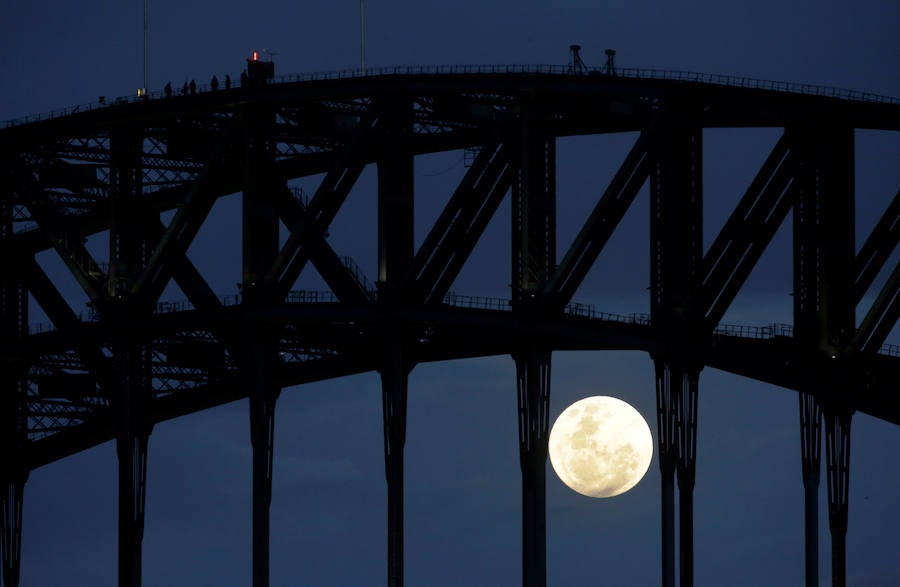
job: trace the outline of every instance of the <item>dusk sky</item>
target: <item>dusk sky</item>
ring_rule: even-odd
[[[605,48],[616,48],[618,66],[706,72],[838,87],[900,97],[900,4],[896,0],[723,2],[707,0],[659,3],[632,1],[366,1],[368,66],[517,63],[567,64],[571,43],[580,43],[588,66],[602,66]],[[410,376],[406,462],[406,584],[411,587],[510,586],[521,585],[520,487],[514,362],[508,356],[417,366]],[[379,376],[370,373],[285,389],[277,405],[271,548],[272,586],[352,586],[386,583],[386,497]],[[791,586],[803,584],[803,509],[797,393],[707,368],[701,373],[695,515],[695,583],[698,587]],[[150,443],[143,577],[145,587],[249,585],[251,447],[247,400],[156,425]],[[275,51],[276,75],[358,68],[360,59],[359,2],[334,0],[219,2],[156,0],[151,9],[151,91],[228,74],[236,80],[251,50]],[[80,2],[3,0],[0,21],[0,121],[134,93],[143,80],[141,0]],[[116,584],[116,456],[113,442],[33,471],[25,488],[22,587]],[[656,454],[644,479],[628,493],[609,499],[589,499],[569,489],[547,468],[548,584],[554,587],[659,585],[660,581],[660,476]],[[847,570],[849,586],[900,586],[900,453],[900,428],[861,413],[853,417]],[[652,362],[645,353],[553,353],[550,421],[571,403],[588,395],[613,395],[636,406],[657,436]],[[574,299],[612,313],[649,312],[648,193],[646,185]],[[636,137],[627,134],[561,139],[558,146],[559,255],[560,259]],[[781,129],[709,130],[704,133],[704,237],[708,247],[777,139]],[[756,325],[792,321],[791,222],[788,218],[723,321]],[[900,186],[900,133],[858,131],[856,137],[857,246],[861,245]],[[188,254],[216,291],[232,295],[240,278],[240,194],[221,199]],[[368,167],[332,226],[330,241],[337,253],[351,255],[374,282],[376,274],[375,170]],[[507,198],[453,289],[458,293],[509,298],[509,206]],[[462,152],[417,158],[416,240],[418,245],[465,170]],[[820,501],[820,584],[831,584],[824,446]],[[38,258],[80,312],[86,300],[53,252]],[[856,314],[860,322],[874,295],[900,260],[897,250]],[[321,279],[308,269],[296,289],[325,289]],[[102,261],[106,235],[99,235],[88,243]],[[295,183],[314,190],[317,177]],[[900,344],[896,326],[887,342]],[[30,321],[44,320],[36,308]]]

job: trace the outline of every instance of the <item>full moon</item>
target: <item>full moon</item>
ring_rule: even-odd
[[[645,474],[650,465],[653,449],[653,440],[648,424],[639,412],[629,404],[619,399],[607,396],[591,396],[575,402],[563,411],[554,423],[549,436],[549,455],[552,466],[559,478],[569,487],[580,494],[590,497],[610,497],[621,494],[635,486]]]

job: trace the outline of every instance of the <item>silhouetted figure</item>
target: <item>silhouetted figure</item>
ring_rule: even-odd
[[[164,94],[166,98],[170,98],[172,95],[172,90],[171,83],[169,82],[168,81],[164,88]]]
[[[99,104],[104,105],[105,103],[105,96],[99,96]]]
[[[248,79],[246,71],[242,71],[240,81],[241,82],[241,86],[245,86],[247,83]]]
[[[184,96],[188,94],[188,83],[185,81],[180,94]]]
[[[193,78],[190,82],[189,86],[190,94],[193,95],[196,93],[196,84]]]
[[[214,75],[213,74],[210,84],[211,89],[215,92],[218,88],[219,84],[218,78]]]
[[[225,85],[225,89],[227,90],[231,88],[231,80],[230,75],[226,74],[224,83]]]

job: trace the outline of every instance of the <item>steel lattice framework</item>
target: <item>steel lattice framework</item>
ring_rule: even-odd
[[[817,494],[823,421],[834,583],[843,584],[851,417],[857,410],[900,425],[900,358],[882,345],[900,315],[900,267],[886,267],[900,239],[900,190],[857,252],[854,230],[854,132],[858,129],[900,130],[900,104],[895,100],[724,78],[542,67],[370,72],[272,83],[251,78],[240,87],[191,95],[123,101],[0,129],[0,345],[0,386],[3,580],[6,587],[18,586],[23,492],[29,471],[114,438],[119,461],[119,586],[140,585],[148,436],[157,422],[249,397],[253,454],[253,586],[267,587],[274,414],[279,391],[287,386],[366,371],[381,373],[388,500],[388,585],[403,585],[403,458],[408,374],[418,363],[488,355],[511,355],[516,363],[523,498],[523,576],[526,587],[545,586],[545,482],[552,350],[646,350],[655,362],[662,497],[663,586],[675,586],[676,479],[681,586],[693,584],[692,518],[699,374],[705,365],[799,391],[807,538],[807,583],[817,585]],[[650,186],[651,314],[615,317],[572,302],[576,291],[642,186]],[[562,259],[556,259],[556,142],[561,136],[636,132],[638,137]],[[778,127],[782,134],[707,252],[702,247],[702,130],[717,127]],[[793,220],[794,326],[734,329],[719,322],[789,212]],[[218,198],[242,192],[243,276],[238,292],[216,294],[186,253]],[[378,274],[373,287],[353,262],[332,249],[326,233],[365,166],[377,165]],[[511,200],[511,296],[502,300],[453,295],[450,289],[499,206]],[[474,158],[418,250],[413,240],[413,164],[417,155],[463,148]],[[90,300],[90,312],[80,316],[35,256],[54,249]],[[328,283],[329,293],[294,291],[298,276],[311,264]],[[890,276],[861,322],[855,322],[856,307],[882,271]],[[54,324],[44,331],[28,330],[29,295]],[[109,233],[108,256],[97,259],[84,244],[87,236]],[[324,177],[312,195],[291,188],[288,180],[315,175]],[[163,291],[172,281],[187,295],[187,303],[161,302]],[[279,222],[290,231],[282,245]]]

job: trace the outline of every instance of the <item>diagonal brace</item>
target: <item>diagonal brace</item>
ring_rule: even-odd
[[[860,249],[855,260],[857,271],[854,292],[857,305],[869,288],[900,241],[900,190],[898,190],[887,210],[881,218],[866,241]]]
[[[710,325],[718,324],[787,215],[793,204],[791,189],[793,164],[790,154],[788,138],[786,134],[778,141],[704,258],[704,313]]]
[[[266,276],[266,282],[275,284],[277,300],[284,298],[310,259],[325,281],[339,299],[346,302],[362,303],[368,301],[369,295],[365,288],[325,240],[324,233],[331,218],[321,227],[310,227],[308,223],[311,213],[285,189],[274,201],[279,215],[287,226],[296,227],[288,239]],[[361,165],[347,187],[349,191],[362,169]]]
[[[495,143],[481,150],[475,162],[456,190],[439,218],[415,256],[409,279],[414,279],[417,298],[426,303],[440,302],[452,284],[512,183],[512,172],[506,147]]]
[[[349,277],[355,281],[349,271],[342,272],[338,267],[341,263],[324,240],[325,233],[365,167],[364,156],[368,151],[375,124],[375,118],[370,115],[363,121],[321,182],[305,210],[301,203],[283,194],[276,199],[280,215],[291,233],[262,281],[275,287],[275,295],[281,298],[285,296],[301,273],[312,256],[317,267],[333,289],[339,298],[360,298],[359,294],[345,278]]]
[[[850,346],[855,350],[872,351],[876,352],[885,341],[900,317],[900,265],[897,265],[857,330]]]
[[[649,132],[644,131],[638,138],[592,212],[544,289],[544,296],[554,300],[555,307],[562,309],[570,300],[604,247],[648,177],[650,167],[649,146]]]
[[[102,284],[106,281],[106,276],[85,246],[83,240],[80,235],[74,235],[65,229],[65,223],[58,213],[52,209],[52,204],[40,188],[35,185],[31,185],[29,191],[29,210],[48,240],[53,244],[54,248],[91,301],[96,302],[103,294]]]
[[[187,189],[183,204],[160,239],[158,245],[132,288],[132,294],[143,299],[145,303],[152,304],[158,299],[167,284],[172,270],[170,264],[172,260],[181,257],[193,241],[211,210],[218,195],[222,173],[228,164],[228,154],[233,146],[235,132],[233,129],[225,133],[208,160],[200,176]]]

